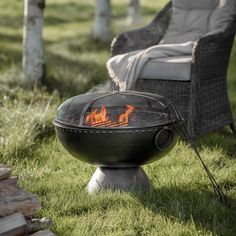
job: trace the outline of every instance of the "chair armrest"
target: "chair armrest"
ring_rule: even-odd
[[[114,38],[111,44],[111,55],[113,56],[131,51],[147,48],[156,44],[158,44],[163,37],[165,33],[169,23],[169,21],[171,14],[171,2],[169,2],[158,14],[150,24],[149,24],[145,27],[138,29],[126,32],[120,34]]]

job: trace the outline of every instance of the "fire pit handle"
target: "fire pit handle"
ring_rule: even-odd
[[[173,132],[170,128],[166,127],[164,127],[164,128],[158,131],[155,137],[155,142],[154,140],[155,146],[157,149],[158,150],[162,151],[167,149],[170,145],[172,141],[174,136]]]

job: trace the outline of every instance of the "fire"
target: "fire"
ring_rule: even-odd
[[[123,123],[128,124],[128,121],[129,117],[132,113],[134,109],[134,107],[130,105],[127,105],[127,108],[125,112],[119,116],[119,123]]]
[[[106,122],[108,120],[107,116],[107,112],[105,106],[102,106],[101,110],[98,114],[97,109],[93,110],[92,110],[91,114],[87,115],[86,120],[85,119],[86,123],[88,123],[92,125],[97,123]]]
[[[97,109],[93,109],[90,114],[87,115],[85,121],[89,125],[98,127],[101,126],[112,127],[123,126],[127,126],[128,124],[129,118],[133,112],[134,108],[135,107],[131,105],[127,105],[126,108],[125,112],[120,115],[119,115],[117,123],[109,119],[107,115],[107,111],[105,106],[103,106],[102,105],[101,110],[99,113]]]

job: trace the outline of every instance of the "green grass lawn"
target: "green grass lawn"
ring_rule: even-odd
[[[56,110],[60,103],[71,96],[82,93],[106,79],[105,63],[109,56],[109,43],[101,43],[94,41],[91,37],[91,32],[95,1],[75,0],[47,0],[47,7],[45,11],[45,26],[44,33],[47,74],[44,88],[33,92],[21,87],[22,24],[23,18],[23,1],[7,0],[0,2],[0,131],[4,138],[4,145],[0,145],[0,161],[12,167],[14,175],[20,176],[20,185],[26,189],[36,194],[41,201],[42,209],[37,213],[37,217],[51,216],[53,223],[53,231],[58,235],[78,236],[83,235],[208,235],[236,236],[236,138],[226,128],[198,140],[202,156],[225,192],[232,199],[232,208],[226,208],[217,201],[209,181],[194,153],[186,144],[180,141],[172,152],[159,161],[144,167],[153,185],[152,191],[145,193],[131,193],[105,192],[98,195],[90,196],[86,193],[86,186],[96,167],[79,162],[67,153],[56,138],[52,122]],[[113,30],[114,34],[129,28],[125,23],[127,1],[113,0],[112,4],[113,10]],[[236,43],[235,43],[228,75],[229,93],[233,111],[236,117]],[[164,4],[167,0],[159,0],[153,1],[143,0],[143,17],[140,25],[147,23]]]

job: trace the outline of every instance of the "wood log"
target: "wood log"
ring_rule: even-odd
[[[40,204],[37,198],[32,194],[28,192],[23,190],[16,186],[0,183],[0,216],[4,216],[17,212],[21,212],[25,217],[30,218],[33,216],[36,211],[40,208]]]
[[[2,218],[0,218],[0,236],[20,236],[27,235],[26,226],[26,222],[24,216],[20,213],[16,213]]]
[[[49,230],[42,230],[44,231],[39,231],[35,233],[30,235],[31,236],[57,236]]]
[[[7,179],[4,179],[0,180],[0,184],[13,185],[18,186],[18,177],[14,176]]]
[[[0,164],[0,180],[9,178],[11,175],[11,169],[5,165],[4,164]]]
[[[49,218],[43,217],[45,218],[39,219],[32,219],[27,221],[27,232],[30,234],[34,233],[38,231],[49,229],[52,225],[52,220]]]

